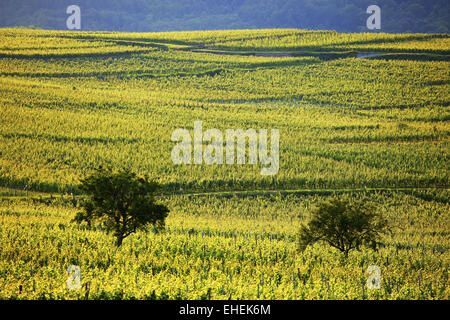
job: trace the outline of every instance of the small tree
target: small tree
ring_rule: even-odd
[[[369,245],[375,250],[382,235],[388,230],[387,225],[387,221],[381,215],[376,213],[375,209],[372,205],[358,201],[351,202],[347,200],[334,199],[320,203],[316,209],[312,213],[311,219],[307,225],[302,225],[299,234],[299,247],[300,251],[304,251],[307,246],[319,241],[323,241],[333,247],[343,252],[346,259],[350,250],[355,249],[360,250],[361,245]]]
[[[158,184],[149,180],[147,176],[143,177],[137,177],[136,174],[127,169],[115,172],[110,169],[99,168],[91,175],[81,181],[80,189],[86,193],[88,198],[80,204],[84,211],[78,212],[73,221],[80,223],[84,220],[89,226],[95,221],[99,222],[109,233],[111,230],[116,238],[116,245],[120,246],[124,238],[139,229],[145,230],[149,225],[153,225],[157,231],[164,227],[166,218],[169,211],[167,207],[163,205],[155,203],[154,193],[158,187]]]

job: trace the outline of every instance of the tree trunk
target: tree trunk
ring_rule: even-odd
[[[116,242],[116,246],[119,247],[120,247],[122,243],[124,238],[122,237],[124,236],[118,236]]]
[[[345,250],[344,253],[344,258],[347,259],[348,258],[349,250]]]

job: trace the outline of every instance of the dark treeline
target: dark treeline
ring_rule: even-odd
[[[66,8],[70,5],[80,5],[82,18],[82,30],[128,31],[137,32],[162,31],[232,29],[279,28],[324,29],[346,32],[366,32],[367,6],[374,4],[381,6],[381,32],[400,33],[418,32],[425,33],[449,33],[450,1],[446,0],[38,0],[1,0],[0,5],[0,27],[31,26],[46,29],[66,29]]]

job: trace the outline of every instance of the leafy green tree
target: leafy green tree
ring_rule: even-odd
[[[360,250],[361,245],[368,245],[375,250],[383,234],[389,231],[388,222],[381,214],[377,213],[373,205],[360,201],[352,201],[333,198],[334,199],[320,203],[316,209],[312,212],[311,220],[307,224],[300,227],[298,247],[300,251],[304,251],[306,247],[316,242],[321,241],[343,252],[346,259],[350,250],[355,249]]]
[[[158,184],[149,180],[148,176],[140,177],[126,168],[116,172],[110,169],[99,168],[92,174],[81,181],[80,189],[87,195],[87,199],[80,204],[83,210],[77,214],[73,221],[80,223],[84,221],[90,226],[94,221],[100,223],[108,232],[112,232],[116,238],[116,245],[120,246],[124,238],[139,229],[146,230],[148,226],[152,225],[156,230],[163,229],[169,210],[165,205],[155,203],[154,194],[158,187]]]

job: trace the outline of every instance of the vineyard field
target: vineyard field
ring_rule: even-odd
[[[0,299],[232,299],[297,300],[308,299],[403,299],[448,300],[450,292],[448,275],[450,242],[449,169],[450,159],[450,37],[446,34],[345,33],[291,29],[275,29],[142,33],[58,31],[6,28],[0,30]],[[78,186],[80,180],[101,165],[129,168],[140,175],[147,174],[163,186],[156,197],[171,210],[162,233],[140,231],[127,237],[120,248],[114,247],[114,238],[98,225],[89,227],[70,222],[81,208],[72,202],[83,198]],[[206,164],[178,165],[173,163],[171,133],[178,128],[193,130],[195,121],[201,121],[205,129],[279,129],[279,170],[276,175],[260,175],[260,164]],[[319,242],[302,253],[297,250],[297,235],[300,225],[308,221],[316,204],[333,196],[362,200],[373,203],[395,229],[383,239],[381,248],[352,251],[346,261],[338,250]],[[381,269],[381,289],[367,289],[367,268],[373,264]],[[66,284],[70,264],[81,268],[81,289],[69,290]]]

